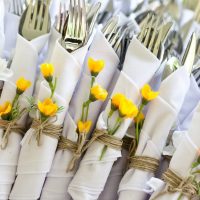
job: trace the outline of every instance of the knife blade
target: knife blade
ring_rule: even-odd
[[[195,58],[196,50],[196,46],[197,40],[196,35],[197,34],[193,33],[188,44],[182,59],[182,64],[187,70],[191,75],[191,73],[192,71]]]

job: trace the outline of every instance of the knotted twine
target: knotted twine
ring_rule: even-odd
[[[41,135],[44,134],[50,137],[57,139],[59,139],[61,132],[62,134],[63,126],[61,125],[55,125],[54,123],[56,122],[57,118],[54,119],[56,120],[52,120],[52,118],[50,118],[46,119],[46,120],[42,122],[41,120],[35,119],[34,119],[32,124],[31,127],[32,128],[35,130],[35,135],[38,147],[39,146],[40,146]]]
[[[3,150],[7,147],[9,139],[10,134],[13,132],[19,134],[23,136],[25,132],[24,129],[25,128],[21,125],[17,124],[18,120],[25,114],[27,110],[25,109],[23,109],[20,113],[15,119],[11,120],[12,121],[0,119],[0,126],[4,131],[2,139],[1,148]]]
[[[163,179],[167,184],[166,188],[165,190],[161,192],[157,195],[151,200],[157,200],[162,196],[168,193],[173,193],[178,192],[187,197],[188,197],[189,200],[191,200],[195,198],[198,198],[199,200],[198,191],[197,185],[195,185],[192,179],[192,177],[186,178],[188,179],[183,179],[170,169],[168,169],[163,175]]]
[[[133,168],[149,172],[154,173],[156,172],[159,166],[159,160],[156,159],[151,157],[145,156],[134,156],[130,158],[130,162],[129,167],[132,168]]]
[[[80,139],[76,144],[77,146],[76,151],[73,147],[75,147],[75,143],[67,139],[61,140],[59,146],[61,147],[63,147],[59,149],[67,149],[73,152],[73,157],[68,167],[67,171],[71,171],[75,169],[77,161],[81,156],[93,143],[93,142],[97,141],[112,149],[121,150],[122,144],[123,143],[122,140],[112,135],[109,135],[107,130],[98,130],[96,129],[91,139],[84,145],[85,141],[85,134],[81,134],[80,132],[80,135],[82,135],[82,139]],[[64,143],[65,141],[65,145]],[[73,146],[72,145],[73,143]]]

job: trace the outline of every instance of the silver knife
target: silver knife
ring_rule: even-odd
[[[191,75],[191,73],[192,71],[195,58],[196,50],[196,46],[197,40],[196,35],[197,34],[193,33],[188,44],[182,59],[182,64]]]
[[[164,43],[169,33],[171,28],[172,28],[173,24],[173,22],[169,22],[162,27],[163,28],[163,32],[161,38],[161,43]]]

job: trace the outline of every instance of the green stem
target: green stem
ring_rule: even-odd
[[[181,200],[183,196],[183,194],[181,193],[178,198],[177,200]]]
[[[109,120],[112,116],[114,112],[115,111],[111,109],[108,115],[107,120],[107,128],[109,132]]]
[[[102,151],[101,154],[100,158],[98,159],[101,161],[105,154],[107,149],[107,146],[104,146]]]
[[[18,100],[20,95],[16,93],[16,94],[12,103],[12,107],[14,107]]]
[[[85,104],[85,101],[82,105],[82,112],[81,117],[81,121],[83,121],[84,117]]]
[[[136,142],[138,146],[140,133],[139,128],[139,123],[137,120],[136,125],[135,131],[136,141]],[[143,108],[144,108],[145,104],[141,103],[139,109],[138,113],[136,117],[136,120],[142,112]]]
[[[50,83],[49,81],[49,86],[51,90],[51,94],[50,98],[52,98],[55,92],[55,91],[57,84],[57,78],[55,78],[54,85],[52,81]]]
[[[87,121],[89,112],[89,108],[91,101],[89,99],[86,104],[87,108],[86,106],[86,112],[85,121]]]
[[[110,135],[114,135],[119,128],[122,122],[122,118],[120,117],[118,117],[115,123],[114,128],[110,131],[109,132]]]
[[[95,78],[96,77],[92,76],[91,83],[91,88],[92,88],[95,82]]]

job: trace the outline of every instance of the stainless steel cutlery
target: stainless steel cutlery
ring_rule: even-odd
[[[23,14],[21,18],[20,26],[19,31],[22,36],[28,40],[32,40],[36,38],[49,32],[51,27],[51,23],[50,19],[49,8],[50,0],[45,0],[47,1],[41,0],[42,1],[37,0],[35,1],[31,0],[27,8]]]

